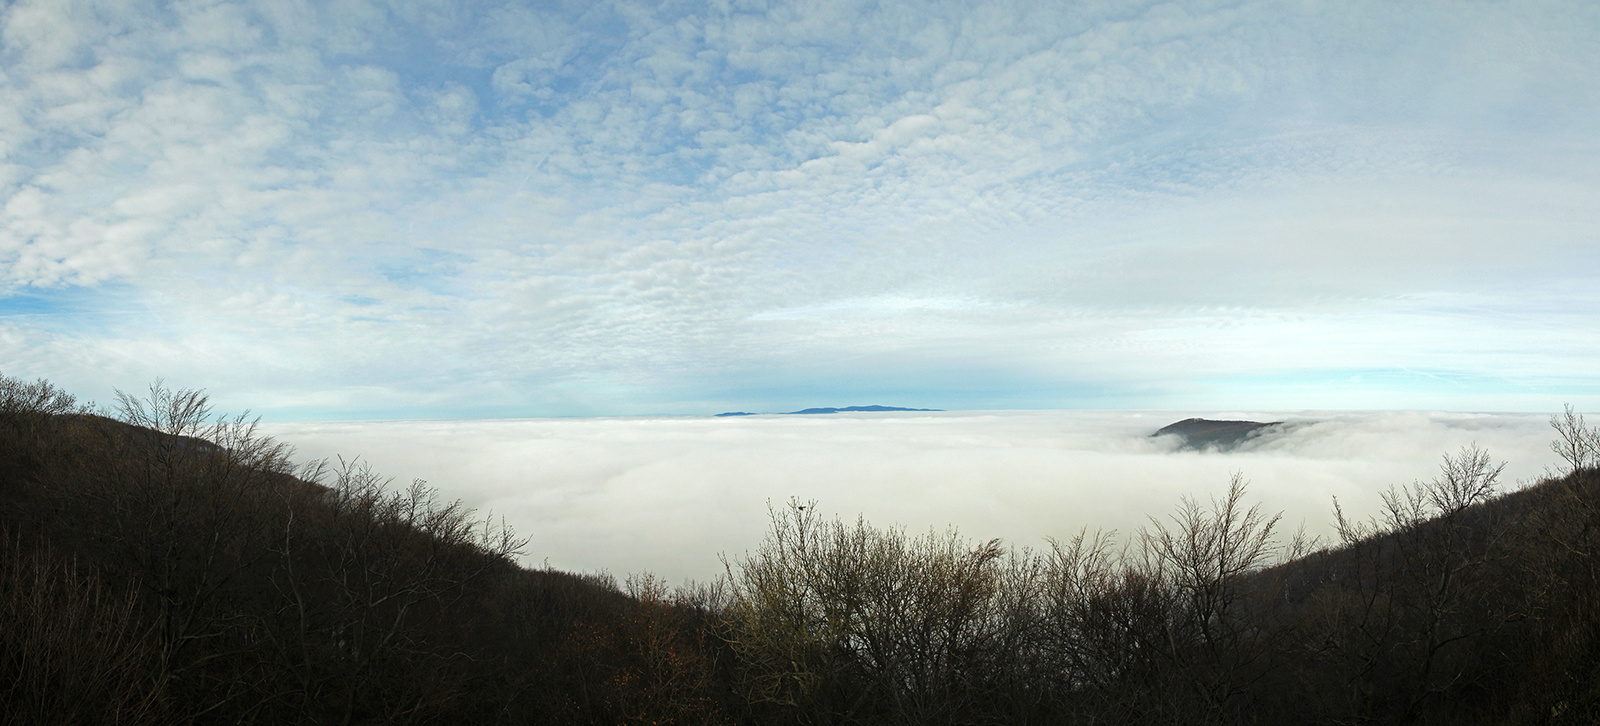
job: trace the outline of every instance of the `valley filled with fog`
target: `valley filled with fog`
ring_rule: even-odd
[[[1186,494],[1202,501],[1224,492],[1235,471],[1250,482],[1250,499],[1283,516],[1281,532],[1286,537],[1303,524],[1308,535],[1331,537],[1331,501],[1336,496],[1347,514],[1364,518],[1380,511],[1382,490],[1435,475],[1442,455],[1475,443],[1507,464],[1499,489],[1509,491],[1536,480],[1557,459],[1550,451],[1549,413],[1483,414],[1420,412],[1082,411],[960,411],[787,416],[438,420],[263,424],[263,431],[297,448],[297,460],[356,455],[400,486],[418,478],[506,522],[529,539],[526,561],[567,570],[610,572],[618,577],[648,571],[676,583],[713,578],[722,572],[719,554],[736,558],[759,543],[767,526],[767,506],[814,499],[824,514],[904,527],[911,533],[954,526],[970,539],[1003,538],[1008,545],[1042,547],[1048,538],[1068,538],[1083,527],[1119,530],[1123,542],[1153,515],[1165,517]],[[1230,452],[1180,450],[1178,440],[1148,436],[1161,426],[1190,417],[1289,422],[1283,429]]]

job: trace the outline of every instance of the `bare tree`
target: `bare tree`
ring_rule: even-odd
[[[1123,721],[1155,720],[1152,715],[1163,710],[1164,687],[1157,681],[1166,664],[1159,654],[1174,603],[1166,592],[1130,564],[1116,546],[1114,533],[1082,531],[1067,542],[1053,541],[1045,559],[1041,609],[1044,614],[1040,637],[1049,671],[1045,679],[1052,692],[1052,711]]]
[[[277,646],[297,688],[288,697],[305,716],[336,702],[342,720],[369,711],[391,722],[425,721],[438,716],[452,695],[450,686],[432,682],[442,674],[421,664],[454,654],[438,651],[423,623],[437,623],[465,593],[467,585],[520,552],[526,541],[491,519],[478,520],[460,501],[440,502],[435,491],[419,480],[399,491],[362,461],[341,461],[332,470],[331,489],[313,491],[311,500],[288,501],[288,517],[271,550],[280,562],[270,580],[281,604],[274,626],[265,633]]]
[[[1590,722],[1600,716],[1600,629],[1600,561],[1600,449],[1600,427],[1588,424],[1569,404],[1549,421],[1557,436],[1550,446],[1566,467],[1553,472],[1539,493],[1546,499],[1529,520],[1519,557],[1528,575],[1525,586],[1536,637],[1536,649],[1530,659],[1536,676],[1530,697],[1556,722]]]
[[[1255,685],[1267,674],[1281,630],[1268,621],[1276,593],[1262,593],[1259,573],[1282,554],[1274,533],[1282,515],[1265,515],[1258,505],[1245,508],[1246,481],[1236,473],[1223,499],[1213,499],[1208,508],[1187,497],[1167,523],[1154,519],[1140,532],[1138,572],[1169,595],[1172,607],[1161,642],[1145,644],[1160,653],[1193,696],[1208,721],[1230,720],[1252,695]],[[1289,559],[1300,554],[1303,544],[1298,540],[1290,546]]]
[[[14,496],[25,472],[38,468],[46,451],[61,448],[62,417],[84,416],[94,412],[93,404],[79,403],[74,396],[43,380],[26,383],[0,374],[0,491]]]
[[[1462,686],[1469,673],[1464,660],[1483,639],[1519,615],[1490,608],[1488,597],[1495,589],[1485,576],[1505,555],[1501,525],[1483,515],[1482,506],[1493,498],[1505,465],[1474,445],[1444,457],[1436,478],[1383,492],[1384,512],[1364,523],[1348,519],[1335,500],[1336,524],[1345,548],[1340,586],[1330,590],[1324,650],[1347,667],[1347,684],[1356,714],[1371,714],[1388,700],[1404,720],[1415,719],[1444,694]]]
[[[1550,444],[1551,448],[1566,463],[1568,470],[1565,474],[1578,475],[1600,464],[1600,427],[1591,427],[1587,425],[1582,415],[1576,412],[1571,404],[1566,404],[1562,414],[1551,416],[1550,425],[1557,433],[1558,438]]]
[[[159,647],[152,624],[142,619],[136,582],[121,587],[109,585],[90,567],[54,556],[47,548],[24,555],[19,543],[6,541],[8,553],[0,558],[0,724],[146,723],[158,721],[163,715],[163,695],[172,675],[159,664]]]
[[[1018,599],[1001,594],[1004,551],[998,541],[970,544],[953,531],[908,538],[901,530],[876,530],[859,519],[854,525],[820,521],[813,504],[790,503],[785,511],[772,513],[773,528],[759,549],[736,563],[727,563],[729,602],[727,614],[730,643],[744,665],[744,692],[751,701],[791,707],[803,720],[935,723],[959,720],[976,706],[977,676],[983,664],[993,662],[994,645],[1007,639],[1002,626],[1007,612],[1017,612]],[[1010,571],[1011,582],[1026,577],[1026,567]]]

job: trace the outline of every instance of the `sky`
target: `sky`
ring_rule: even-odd
[[[1544,412],[1600,409],[1600,5],[1592,2],[726,2],[92,2],[19,0],[0,5],[0,373],[51,381],[102,402],[160,377],[271,421],[623,416],[877,404],[947,409],[1394,409]]]
[[[1016,410],[715,418],[687,416],[263,423],[263,432],[297,444],[301,460],[352,455],[398,487],[423,478],[445,502],[457,500],[528,538],[523,563],[575,572],[608,572],[619,579],[648,571],[676,585],[714,580],[760,544],[769,527],[769,505],[780,509],[791,500],[815,505],[822,516],[917,534],[954,528],[969,542],[1001,539],[1007,548],[1040,550],[1085,530],[1113,532],[1118,546],[1132,543],[1140,529],[1165,524],[1185,496],[1205,505],[1225,494],[1234,474],[1247,481],[1246,502],[1280,518],[1276,543],[1283,546],[1299,530],[1327,546],[1335,541],[1333,501],[1355,522],[1381,514],[1383,492],[1437,477],[1442,457],[1476,445],[1505,466],[1497,491],[1519,490],[1560,464],[1547,445],[1553,438],[1548,415],[1329,411],[1270,412],[1222,411],[1228,419],[1283,420],[1289,425],[1232,453],[1181,451],[1170,437],[1150,437],[1152,430],[1195,413],[1177,411]]]

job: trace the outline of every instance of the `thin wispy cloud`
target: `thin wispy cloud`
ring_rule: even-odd
[[[44,376],[95,397],[163,376],[280,419],[657,413],[878,403],[936,407],[1322,407],[1541,410],[1600,401],[1590,364],[1599,350],[1600,156],[1599,11],[1590,3],[1485,3],[1462,7],[1256,3],[1216,7],[1130,2],[1073,4],[717,3],[704,7],[616,3],[140,3],[14,2],[0,17],[0,364],[8,375]]]

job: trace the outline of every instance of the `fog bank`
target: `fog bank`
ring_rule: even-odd
[[[1125,539],[1152,515],[1165,517],[1185,494],[1204,500],[1223,491],[1234,471],[1250,481],[1250,497],[1271,512],[1283,511],[1286,536],[1303,523],[1309,534],[1328,536],[1334,496],[1350,515],[1376,514],[1382,489],[1434,476],[1442,455],[1474,442],[1507,464],[1502,491],[1529,483],[1555,462],[1547,414],[1479,414],[1404,412],[971,411],[813,416],[687,417],[282,423],[262,425],[266,432],[296,447],[299,460],[357,455],[400,484],[419,478],[485,512],[492,512],[530,539],[527,560],[568,570],[655,573],[675,582],[720,574],[719,553],[735,558],[761,541],[769,507],[794,498],[817,501],[822,512],[920,531],[954,525],[972,539],[1002,538],[1012,545],[1043,546],[1047,537],[1066,538],[1083,527],[1120,530]],[[1296,423],[1284,432],[1230,453],[1177,451],[1175,441],[1147,436],[1159,427],[1190,416]]]

